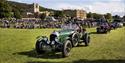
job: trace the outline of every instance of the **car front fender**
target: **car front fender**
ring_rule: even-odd
[[[37,41],[42,41],[40,40],[48,41],[48,37],[46,36],[40,36],[36,37]]]

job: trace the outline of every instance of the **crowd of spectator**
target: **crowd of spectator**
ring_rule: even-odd
[[[61,28],[62,25],[68,23],[76,23],[82,26],[89,27],[93,27],[97,26],[97,22],[94,20],[71,20],[73,19],[67,20],[59,20],[55,21],[41,20],[34,20],[36,19],[32,20],[34,19],[30,20],[29,19],[27,20],[0,20],[0,27],[5,28],[11,28],[24,29],[28,29],[41,28]]]

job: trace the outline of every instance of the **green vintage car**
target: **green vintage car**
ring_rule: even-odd
[[[61,30],[52,32],[50,35],[50,36],[49,40],[48,37],[44,36],[39,36],[36,42],[36,49],[37,53],[42,54],[46,52],[62,52],[62,56],[65,57],[69,56],[70,55],[70,51],[72,48],[73,47],[77,46],[77,45],[82,42],[80,42],[81,38],[80,39],[81,35],[77,30],[73,29],[63,29]],[[90,38],[89,34],[85,33],[87,34],[84,34],[84,39],[82,40],[86,42],[84,43],[88,45],[88,44],[90,40]]]

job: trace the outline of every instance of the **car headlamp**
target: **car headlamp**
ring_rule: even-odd
[[[55,44],[55,41],[52,41],[51,43],[52,45]]]
[[[49,38],[44,38],[45,41],[49,40],[47,39]]]

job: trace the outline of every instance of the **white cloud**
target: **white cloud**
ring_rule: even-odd
[[[56,9],[60,9],[58,10],[67,9],[85,9],[85,7],[83,6],[75,5],[67,3],[59,3],[54,5],[58,5],[53,8]]]
[[[123,13],[122,16],[125,15],[125,4],[120,2],[109,2],[105,3],[101,2],[97,2],[95,3],[91,5],[90,5],[92,9],[90,11],[98,13],[102,13],[102,14],[107,13],[111,13],[114,14],[112,13],[118,14],[116,13],[120,14]],[[115,0],[113,0],[113,1],[114,1]]]
[[[92,6],[92,10],[91,11],[95,12],[99,12],[103,13],[108,12],[124,12],[125,11],[124,7],[125,9],[125,5],[121,3],[117,2],[113,2],[105,3],[97,2],[92,5],[90,6]]]
[[[125,15],[125,4],[120,2],[120,0],[110,0],[113,2],[95,2],[92,4],[80,4],[78,5],[66,3],[59,3],[55,5],[58,5],[53,8],[56,9],[61,9],[59,10],[64,9],[83,9],[87,11],[88,12],[92,12],[104,14],[107,13],[112,13],[113,15],[116,14],[121,15],[122,13],[122,16]]]
[[[87,11],[88,12],[102,13],[101,14],[109,13],[121,15],[125,15],[125,0],[36,0],[40,2],[38,3],[42,2],[46,2],[44,3],[39,4],[42,6],[46,5],[44,6],[46,7],[56,9],[62,10],[63,9],[83,9]],[[16,1],[25,2],[23,1],[27,2],[31,2],[32,1],[33,2],[35,0],[14,0],[12,1]]]

